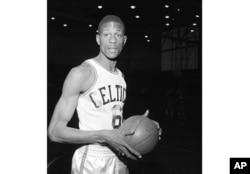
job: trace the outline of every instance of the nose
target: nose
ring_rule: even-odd
[[[111,35],[110,40],[108,40],[112,43],[116,43],[117,41],[116,37],[114,36],[116,35]]]

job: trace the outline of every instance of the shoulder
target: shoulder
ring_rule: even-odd
[[[90,88],[94,81],[95,77],[95,73],[92,67],[88,64],[84,62],[80,65],[72,68],[68,74],[65,80],[64,85],[67,88],[74,89],[79,92],[83,92]]]
[[[121,76],[125,79],[125,74],[121,72]]]
[[[85,77],[86,78],[92,75],[93,75],[94,71],[93,69],[88,63],[84,62],[78,66],[72,68],[69,73],[68,76],[73,78],[77,78],[77,80],[79,80],[83,78],[85,81]]]
[[[121,76],[125,79],[125,74],[118,68],[117,67],[118,74],[119,72]]]

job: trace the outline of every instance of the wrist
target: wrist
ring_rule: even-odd
[[[106,130],[99,130],[101,131],[97,131],[95,136],[96,138],[97,143],[106,143],[108,139],[107,132]]]

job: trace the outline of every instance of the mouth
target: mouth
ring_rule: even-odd
[[[111,52],[116,52],[117,50],[117,48],[109,48],[107,49]]]

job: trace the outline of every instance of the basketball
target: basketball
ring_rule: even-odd
[[[159,135],[158,130],[156,126],[152,120],[146,117],[142,116],[132,116],[125,120],[121,126],[120,129],[127,131],[134,130],[134,134],[125,136],[125,140],[130,146],[136,150],[141,154],[144,155],[152,151],[155,147],[158,141]]]

